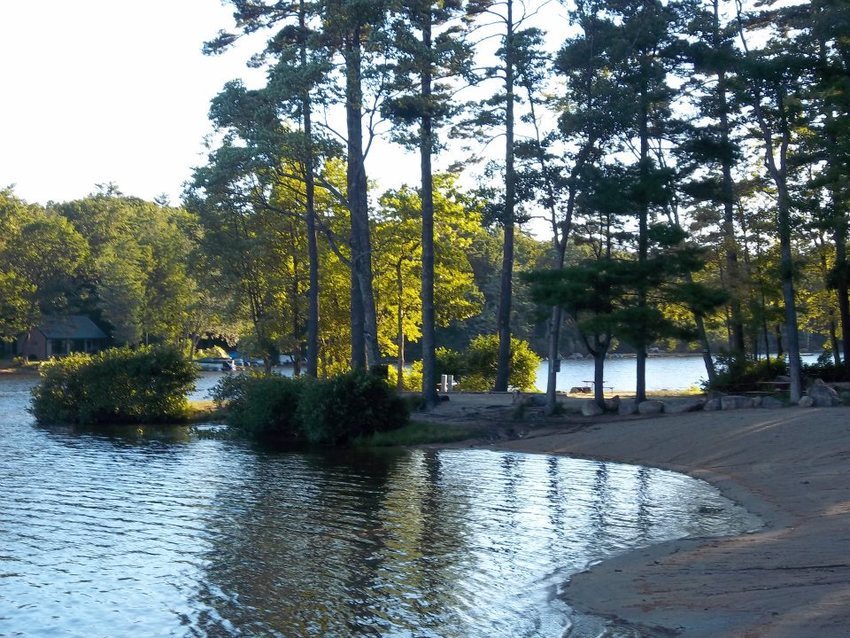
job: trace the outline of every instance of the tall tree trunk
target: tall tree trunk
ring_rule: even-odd
[[[404,324],[404,312],[403,308],[404,290],[402,271],[402,261],[401,259],[396,263],[397,303],[397,346],[398,350],[397,361],[397,389],[400,393],[404,388],[404,378],[405,356],[404,349],[405,345]]]
[[[737,244],[734,227],[735,209],[734,185],[732,175],[732,159],[728,154],[724,154],[722,161],[722,189],[724,213],[723,222],[723,229],[727,274],[731,290],[730,310],[731,314],[729,347],[731,351],[740,357],[745,356],[746,350],[744,335],[743,317],[740,300],[740,269],[738,263]],[[725,73],[718,73],[718,91],[721,104],[720,120],[721,128],[721,138],[723,146],[727,147],[729,143],[729,131],[728,110]]]
[[[780,263],[783,299],[785,310],[785,319],[786,335],[785,344],[788,352],[789,374],[791,378],[790,391],[790,399],[792,403],[798,402],[802,394],[802,375],[796,305],[793,276],[793,259],[791,241],[790,200],[785,178],[786,172],[783,156],[781,172],[777,174],[782,178],[777,180],[778,195],[777,199],[780,242]]]
[[[831,212],[831,226],[833,230],[833,239],[835,246],[835,263],[833,269],[833,284],[836,291],[841,327],[841,338],[843,349],[843,359],[846,369],[845,374],[850,376],[850,265],[847,258],[848,220],[840,189],[834,181],[830,186]],[[828,167],[836,170],[842,163],[836,152],[839,147],[839,141],[835,131],[835,122],[836,114],[832,97],[825,97],[823,107]],[[829,68],[828,51],[829,47],[821,37],[818,42],[820,63],[823,69]],[[840,365],[838,348],[834,348],[836,365]]]
[[[315,200],[315,172],[313,152],[311,99],[308,87],[302,91],[302,114],[305,146],[304,153],[306,219],[309,271],[308,311],[306,337],[306,372],[308,376],[317,377],[318,373],[319,331],[319,258],[316,225]],[[307,68],[307,43],[306,10],[304,0],[299,0],[300,62],[303,69]]]
[[[299,316],[301,311],[300,304],[300,296],[298,287],[299,279],[299,261],[296,255],[293,255],[292,261],[293,269],[293,274],[291,290],[292,334],[292,344],[299,344],[301,333],[301,326],[299,320]],[[293,376],[298,377],[301,372],[301,356],[300,349],[297,345],[293,345],[293,351],[291,355],[293,358]],[[296,246],[296,235],[295,223],[290,224],[290,241],[292,246]],[[270,363],[274,364],[270,357]]]
[[[604,366],[607,353],[607,347],[597,347],[592,354],[594,359],[594,400],[600,408],[605,409],[604,388]]]
[[[721,160],[722,174],[722,192],[724,213],[723,220],[723,231],[727,271],[732,293],[729,306],[731,314],[729,345],[731,351],[741,358],[745,355],[745,346],[743,318],[740,299],[740,275],[738,263],[737,245],[734,228],[735,204],[734,185],[732,175],[733,160],[730,153],[724,152]],[[719,102],[719,115],[721,142],[724,149],[729,148],[731,126],[729,120],[729,111],[726,70],[720,69],[717,73],[717,95]],[[720,13],[719,0],[713,0],[713,36],[715,48],[719,48],[722,39],[720,32]]]
[[[352,297],[352,366],[364,370],[379,363],[379,349],[377,341],[377,320],[371,262],[371,244],[368,211],[368,187],[365,169],[362,134],[362,89],[360,27],[355,27],[347,38],[345,55],[346,81],[347,164],[348,201],[351,218],[351,241],[353,277],[358,281],[352,287],[352,295],[359,294],[357,303]],[[355,311],[360,313],[360,325],[355,333]],[[359,355],[361,346],[354,344],[361,340],[363,356]]]
[[[363,308],[362,297],[359,286],[359,280],[356,273],[354,264],[352,261],[351,270],[350,293],[350,299],[351,307],[350,312],[351,324],[351,350],[352,368],[360,370],[366,370],[367,368],[363,323]],[[355,249],[352,245],[352,255]]]
[[[709,384],[713,384],[716,377],[716,369],[712,355],[710,343],[705,326],[704,318],[699,313],[694,313],[695,321],[700,341],[702,345],[702,355],[708,378]]]
[[[780,258],[781,284],[785,314],[786,344],[789,356],[790,398],[791,403],[797,403],[802,395],[802,383],[798,328],[793,277],[793,258],[791,242],[790,199],[788,188],[788,154],[791,141],[791,124],[787,107],[787,93],[783,84],[785,78],[780,78],[770,91],[771,99],[775,99],[776,119],[776,131],[772,128],[766,117],[762,108],[762,84],[758,81],[750,85],[754,99],[752,104],[754,113],[760,130],[764,147],[764,158],[766,168],[777,189],[777,218],[780,243]],[[738,27],[746,55],[750,55],[742,25]],[[778,139],[774,138],[778,132]],[[739,24],[744,25],[740,19]]]
[[[423,401],[426,409],[432,409],[437,403],[437,378],[435,349],[436,347],[434,293],[434,222],[433,181],[431,157],[433,149],[433,123],[430,111],[430,104],[432,92],[432,72],[430,61],[424,68],[421,77],[421,93],[426,109],[421,119],[420,142],[420,151],[422,222],[422,255],[421,292],[422,314],[422,364],[423,368],[422,391]],[[431,21],[431,12],[429,3],[422,31],[422,40],[425,50],[430,51],[432,46]]]
[[[850,264],[848,264],[846,247],[848,236],[846,217],[841,213],[836,213],[836,218],[840,216],[840,220],[836,219],[833,236],[835,247],[835,261],[834,270],[836,274],[835,283],[841,327],[841,338],[843,350],[843,361],[849,375],[850,373],[850,293],[848,289],[850,285]]]
[[[648,259],[648,221],[649,209],[646,191],[649,179],[649,136],[648,125],[649,109],[646,96],[643,92],[640,97],[639,127],[640,149],[639,165],[640,185],[640,199],[638,203],[638,267],[642,270],[646,266]],[[646,401],[646,371],[647,345],[644,333],[635,345],[636,349],[636,402]],[[641,281],[638,285],[637,294],[637,304],[640,309],[645,309],[647,305],[647,292],[645,284]]]
[[[494,390],[499,391],[507,391],[510,375],[511,343],[511,333],[512,279],[514,258],[515,182],[514,153],[514,45],[513,0],[507,0],[507,29],[505,41],[505,131],[506,135],[505,168],[505,207],[503,221],[504,229],[503,255],[500,279],[500,294],[497,318],[497,326],[499,342],[497,369]]]

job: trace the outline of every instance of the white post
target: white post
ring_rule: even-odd
[[[448,387],[448,375],[444,374],[441,377],[440,388],[440,392],[445,393],[449,392]]]

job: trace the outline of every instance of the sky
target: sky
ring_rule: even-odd
[[[37,2],[0,1],[0,20],[4,34],[0,41],[2,96],[0,103],[0,188],[14,184],[16,194],[29,202],[61,201],[85,196],[94,190],[96,183],[115,182],[124,193],[151,199],[164,192],[175,200],[192,167],[203,162],[202,138],[210,131],[207,115],[209,101],[226,81],[243,73],[245,56],[208,57],[201,54],[201,43],[232,22],[228,9],[215,0],[147,0],[141,3],[124,0],[43,0]]]
[[[0,24],[3,28],[0,49],[0,189],[12,185],[17,196],[29,202],[68,201],[94,193],[97,184],[115,183],[122,193],[150,200],[165,193],[173,204],[179,203],[183,183],[190,178],[192,168],[205,162],[204,138],[213,131],[208,119],[209,102],[231,78],[245,78],[249,86],[260,86],[264,79],[262,72],[246,68],[247,57],[262,46],[261,38],[219,56],[202,55],[202,43],[222,29],[232,29],[232,9],[218,0],[0,0]],[[367,160],[367,174],[383,188],[418,182],[418,158],[393,144],[377,143]],[[439,168],[447,166],[452,158],[442,157]]]

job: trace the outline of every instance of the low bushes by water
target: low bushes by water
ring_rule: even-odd
[[[223,378],[212,392],[215,400],[228,406],[228,424],[249,439],[267,443],[303,442],[336,445],[350,443],[353,439],[400,428],[408,422],[409,410],[405,401],[381,378],[358,371],[353,371],[325,380],[302,378],[295,379],[274,375],[249,374]]]
[[[115,424],[120,423],[164,423],[185,421],[189,414],[187,395],[193,388],[197,373],[194,366],[175,349],[163,347],[142,347],[134,350],[129,348],[113,348],[94,354],[75,353],[43,364],[40,369],[41,383],[33,389],[30,410],[39,423]]]
[[[705,384],[705,389],[726,392],[739,392],[760,390],[758,381],[772,381],[779,377],[788,375],[788,365],[784,358],[774,358],[753,360],[729,355],[716,356],[717,374],[714,382]]]
[[[212,397],[220,405],[227,405],[227,424],[247,438],[265,443],[278,443],[299,438],[301,428],[298,424],[297,413],[305,383],[302,379],[295,379],[278,375],[266,375],[254,372],[238,375],[226,376],[221,379],[212,391]]]

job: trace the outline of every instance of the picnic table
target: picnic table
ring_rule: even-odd
[[[591,389],[591,392],[595,386],[595,381],[591,380],[582,380],[582,383],[587,384],[585,385]],[[605,386],[603,380],[603,391],[606,390],[613,391],[613,386]]]
[[[770,391],[774,393],[784,391],[790,389],[791,382],[783,380],[774,380],[770,381],[759,381],[756,383],[760,386],[764,386],[765,390]]]

